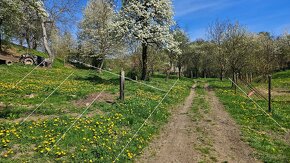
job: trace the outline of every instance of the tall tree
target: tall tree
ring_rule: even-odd
[[[47,29],[46,25],[48,21],[49,15],[46,10],[44,5],[43,0],[21,0],[23,3],[28,5],[29,9],[30,9],[35,12],[35,14],[39,20],[39,24],[37,24],[41,27],[42,31],[43,44],[46,51],[48,53],[50,62],[53,63],[55,57],[53,53],[51,52],[49,44],[48,37]]]
[[[155,44],[161,47],[168,48],[172,48],[177,45],[170,31],[171,26],[174,24],[173,17],[172,2],[169,0],[125,0],[123,4],[121,11],[120,10],[118,20],[116,23],[116,29],[122,37],[128,40],[134,40],[140,43],[142,47],[142,71],[141,80],[146,80],[148,76],[147,68],[148,62],[148,46],[151,44]]]
[[[53,30],[51,36],[51,43],[52,51],[56,56],[64,59],[64,60],[71,54],[76,52],[76,42],[71,33],[72,32],[67,31],[66,30],[62,36],[58,30]]]
[[[225,39],[224,44],[225,52],[227,56],[226,58],[228,61],[229,68],[233,74],[233,80],[234,78],[234,74],[239,73],[240,73],[242,69],[246,66],[248,57],[249,55],[251,45],[249,39],[250,39],[245,27],[241,26],[238,22],[234,23],[230,23],[227,28],[227,30],[225,34]]]
[[[41,21],[40,17],[37,12],[34,7],[33,9],[30,3],[25,3],[21,6],[20,10],[24,13],[22,17],[21,16],[21,21],[20,25],[16,28],[16,30],[18,33],[16,36],[20,41],[22,45],[23,39],[24,39],[28,48],[37,49],[38,45],[40,42],[42,38],[43,33],[42,35]]]
[[[218,68],[220,69],[220,80],[223,80],[223,78],[226,68],[227,62],[223,47],[223,44],[225,40],[225,36],[226,32],[229,22],[227,21],[221,21],[217,20],[214,22],[209,26],[207,34],[210,40],[214,43],[215,47],[214,53],[216,60],[218,64]]]
[[[20,8],[23,3],[19,0],[1,0],[0,3],[0,45],[0,53],[2,50],[2,40],[4,36],[8,37],[8,38],[14,35],[15,34],[15,30],[19,25],[19,23],[23,14],[20,9]]]
[[[186,55],[190,55],[190,53],[188,53],[190,40],[186,33],[180,29],[176,29],[174,32],[174,37],[175,41],[179,43],[179,45],[178,46],[181,52],[182,53],[177,52],[173,52],[173,54],[175,54],[177,63],[178,71],[178,75],[180,79],[181,75],[182,68],[184,64],[186,59]]]
[[[271,37],[270,33],[266,32],[261,32],[255,37],[257,37],[258,53],[257,59],[258,61],[258,66],[260,67],[260,71],[263,75],[267,75],[269,74],[278,67],[278,57],[277,59],[278,53],[278,48],[277,44],[273,38]]]
[[[279,51],[277,58],[278,56],[278,62],[280,67],[278,68],[285,70],[287,67],[289,70],[290,66],[290,35],[287,33],[283,34],[282,36],[278,38],[277,42],[280,52]]]
[[[76,18],[77,20],[77,13],[78,15],[81,11],[80,7],[78,7],[80,4],[81,0],[45,0],[45,6],[46,10],[49,14],[49,16],[51,23],[53,27],[58,29],[61,33],[65,32],[67,30],[71,29],[71,27],[77,23]]]
[[[115,43],[112,29],[113,21],[114,14],[113,7],[110,0],[90,0],[84,12],[84,18],[81,24],[81,28],[80,37],[82,46],[82,50],[85,56],[89,56],[95,60],[101,60],[100,69],[102,69],[105,57],[114,53],[114,47]]]

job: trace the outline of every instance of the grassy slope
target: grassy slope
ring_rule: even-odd
[[[36,70],[18,85],[14,87],[15,83],[20,80],[34,68],[31,66],[24,66],[19,63],[10,67],[4,65],[0,65],[0,104],[0,120],[2,121],[0,125],[0,162],[48,161],[87,162],[112,162],[137,130],[166,93],[130,81],[126,81],[126,102],[117,101],[113,104],[109,104],[105,102],[96,102],[55,147],[51,150],[52,146],[70,126],[76,118],[86,107],[75,106],[72,101],[84,98],[89,94],[99,92],[105,88],[105,93],[118,94],[118,77],[107,73],[98,74],[93,70],[82,70],[57,66],[52,69],[46,69],[40,68]],[[181,79],[152,116],[149,121],[140,131],[140,132],[120,157],[121,161],[131,162],[141,151],[147,144],[158,129],[161,124],[165,123],[169,115],[169,109],[184,100],[189,93],[192,81],[185,79]],[[33,116],[48,116],[49,118],[44,120],[28,121],[21,125],[13,120],[19,118],[24,118],[30,113],[72,72],[74,73],[61,87],[36,110]],[[176,80],[175,78],[168,81],[159,76],[146,83],[168,91]],[[97,114],[95,110],[100,110],[101,114]],[[33,94],[32,98],[27,97]]]
[[[4,48],[7,53],[12,55],[14,56],[18,56],[18,57],[22,55],[27,53],[40,56],[47,58],[48,58],[48,55],[47,54],[33,49],[29,49],[22,46],[10,43],[4,42]],[[63,67],[63,60],[58,58],[57,57],[53,65],[55,67]]]
[[[289,140],[290,122],[290,107],[289,103],[290,99],[289,96],[283,94],[274,96],[273,108],[274,112],[271,116],[275,120],[289,132],[286,133],[274,122],[250,100],[244,95],[239,91],[236,95],[231,88],[231,83],[228,81],[221,82],[215,79],[211,79],[213,80],[209,80],[210,85],[215,88],[218,96],[225,106],[227,110],[242,128],[243,137],[252,147],[256,149],[258,157],[262,160],[266,162],[290,162],[290,144]],[[290,75],[290,70],[285,72],[281,72],[273,75],[273,84],[274,90],[282,90],[289,91]],[[263,110],[267,111],[267,102],[262,100],[254,99],[258,101],[258,104],[262,106]],[[266,87],[266,84],[258,84],[254,84],[259,87]]]

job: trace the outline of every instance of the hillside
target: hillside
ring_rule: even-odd
[[[48,58],[48,55],[45,53],[37,50],[31,49],[26,48],[26,47],[11,43],[5,42],[4,41],[3,50],[4,50],[1,54],[8,57],[15,57],[17,61],[20,56],[27,53],[43,57]],[[63,59],[56,57],[55,61],[53,65],[55,67],[62,67],[64,66]]]
[[[156,112],[142,129],[138,135],[119,158],[120,161],[131,161],[146,145],[158,130],[159,126],[167,120],[170,108],[175,106],[185,99],[189,92],[192,81],[185,79],[180,80],[169,93],[168,96],[164,96],[166,93],[176,81],[176,76],[166,82],[163,76],[154,77],[149,81],[145,83],[126,81],[125,101],[123,102],[118,100],[119,82],[119,77],[111,73],[105,71],[101,74],[94,70],[82,70],[69,67],[62,67],[59,59],[54,67],[50,69],[42,68],[38,68],[33,71],[34,66],[25,66],[21,64],[15,64],[11,66],[0,65],[0,122],[0,134],[1,142],[0,157],[1,162],[49,161],[104,162],[112,161],[118,154],[157,105],[159,106]],[[21,54],[27,50],[13,45],[12,49],[13,53]],[[35,54],[44,55],[43,53],[34,51],[29,51]],[[155,87],[164,90],[162,91],[155,89]],[[89,107],[96,97],[96,101]],[[158,102],[163,101],[160,106]]]

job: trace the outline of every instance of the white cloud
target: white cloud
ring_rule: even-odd
[[[193,13],[196,12],[204,10],[216,10],[224,8],[232,5],[238,2],[244,1],[242,0],[238,1],[228,0],[174,0],[174,6],[176,14],[176,17],[180,17],[188,15]]]

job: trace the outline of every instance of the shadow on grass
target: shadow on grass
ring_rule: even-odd
[[[273,79],[279,79],[290,78],[290,70],[286,70],[288,71],[284,71],[278,72],[273,75]]]
[[[158,78],[166,80],[164,79],[166,79],[166,75],[162,74],[155,74],[150,77],[152,78]],[[173,79],[177,80],[178,78],[179,77],[175,75],[171,75],[170,74],[169,79]]]
[[[0,113],[0,118],[3,119],[8,119],[6,118],[10,119],[14,119],[19,118],[21,113],[25,112],[26,110],[23,109],[23,110],[18,109],[10,107],[11,106],[6,106],[5,108],[1,108]]]
[[[119,85],[119,80],[118,78],[110,79],[104,79],[101,77],[97,75],[89,75],[91,76],[83,77],[76,77],[73,79],[83,81],[87,81],[97,84],[104,84],[108,85],[111,84],[115,85]]]

